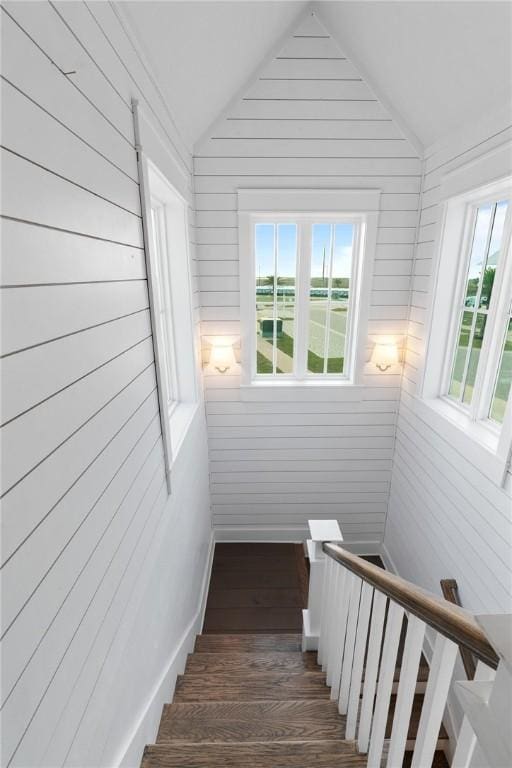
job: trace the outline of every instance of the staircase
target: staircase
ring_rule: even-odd
[[[367,765],[368,755],[358,754],[355,741],[344,740],[345,718],[338,713],[337,702],[331,701],[324,674],[316,662],[316,652],[301,653],[301,636],[297,634],[207,634],[198,636],[194,653],[189,656],[185,672],[178,679],[173,703],[164,707],[156,744],[147,746],[143,755],[142,768],[226,768],[247,764],[254,768],[306,767],[337,768]],[[420,692],[415,699],[408,737],[414,743],[423,696]],[[390,737],[395,696],[392,696],[385,737]],[[442,752],[437,751],[433,766],[440,768],[448,765]],[[421,664],[418,679],[426,679],[425,667]],[[411,753],[407,751],[403,766],[409,765]],[[398,667],[394,677],[398,681],[400,671]]]
[[[512,710],[510,616],[477,617],[383,569],[378,559],[360,557],[325,539],[343,540],[336,521],[310,521],[311,538],[307,543],[310,570],[307,574],[302,549],[289,544],[217,545],[203,630],[177,682],[173,702],[164,707],[156,743],[145,748],[141,768],[228,768],[247,764],[255,768],[341,768],[351,766],[374,768],[448,768],[444,750],[449,740],[442,722],[450,690],[459,697],[466,716],[451,745],[453,766],[490,765],[501,768],[512,764],[512,745],[508,728],[496,725]],[[474,681],[451,684],[460,646],[468,649],[477,661]],[[423,654],[428,627],[432,651],[429,667]],[[305,586],[309,580],[306,609]]]

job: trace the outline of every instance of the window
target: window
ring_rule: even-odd
[[[354,245],[359,233],[359,223],[355,221],[311,221],[307,218],[292,222],[254,222],[254,237],[256,328],[255,362],[257,375],[294,375],[299,378],[330,374],[339,376],[347,373],[346,355],[350,312],[350,285],[355,250]],[[298,252],[299,239],[306,244],[302,249],[303,265]],[[307,278],[302,283],[300,272]]]
[[[364,333],[360,299],[363,287],[368,288],[367,276],[375,234],[378,193],[365,190],[366,200],[362,199],[360,190],[349,202],[347,190],[340,201],[340,191],[309,191],[311,211],[282,213],[283,208],[296,206],[299,197],[304,208],[306,192],[301,190],[285,191],[239,190],[241,289],[243,335],[242,356],[245,383],[283,383],[301,382],[305,384],[351,381],[356,377],[360,359],[356,354],[356,335]],[[348,210],[338,213],[315,210],[325,203],[330,208],[335,200],[347,204]],[[244,207],[261,206],[275,205],[280,212],[244,211]],[[359,204],[363,210],[353,210]],[[372,212],[364,212],[366,205]]]
[[[152,320],[160,413],[166,458],[169,490],[171,467],[197,407],[198,397],[196,377],[196,357],[193,319],[192,315],[187,216],[187,205],[185,201],[170,183],[147,158],[143,158],[144,199],[144,219],[146,232],[148,281],[150,306]]]
[[[154,278],[155,288],[153,295],[155,307],[155,314],[158,319],[158,334],[162,341],[162,358],[161,363],[163,378],[165,382],[165,398],[167,410],[170,416],[179,399],[179,392],[176,369],[176,355],[175,348],[170,283],[169,267],[167,256],[169,249],[167,239],[165,205],[153,198],[151,210],[151,220],[153,231],[153,245],[156,258],[154,260],[155,274]]]
[[[511,383],[510,340],[508,334],[512,294],[508,271],[510,228],[510,207],[508,199],[498,198],[467,205],[465,226],[467,247],[462,251],[461,266],[462,278],[459,293],[458,328],[450,361],[450,376],[447,388],[448,398],[467,411],[471,418],[488,420],[497,425],[503,422]],[[499,349],[501,354],[492,363],[492,349]]]
[[[512,408],[509,401],[512,381],[512,261],[510,244],[512,225],[512,177],[503,177],[503,169],[512,164],[508,151],[500,148],[446,175],[441,181],[441,199],[444,200],[442,222],[438,237],[437,271],[422,389],[423,402],[430,410],[424,415],[445,438],[492,480],[502,484],[506,475],[512,435]],[[487,182],[493,176],[499,180]]]

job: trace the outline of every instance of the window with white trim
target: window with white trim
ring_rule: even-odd
[[[239,190],[240,252],[242,326],[242,383],[328,383],[343,380],[353,382],[360,368],[361,350],[355,337],[364,335],[366,301],[361,301],[361,292],[369,288],[368,276],[372,261],[378,212],[379,192],[372,190],[343,191],[325,190]],[[335,200],[346,205],[347,210],[327,212]],[[260,209],[275,206],[275,211],[246,210],[250,208]],[[312,210],[304,211],[306,196]],[[296,211],[297,202],[302,202],[302,210]]]
[[[360,222],[354,219],[328,218],[322,221],[305,217],[292,220],[254,220],[255,311],[255,368],[257,376],[294,376],[301,379],[310,376],[347,376],[350,344],[351,294],[352,273],[356,271]]]
[[[512,381],[511,284],[509,273],[511,204],[508,199],[490,197],[480,202],[468,203],[466,214],[464,245],[461,255],[461,284],[459,288],[458,330],[451,351],[450,377],[447,387],[447,397],[466,411],[474,419],[488,419],[495,425],[503,424]]]
[[[149,300],[152,320],[160,414],[166,459],[168,484],[170,490],[170,470],[198,405],[198,394],[196,374],[197,360],[192,305],[187,208],[186,201],[150,160],[142,156],[142,164],[144,181],[143,198],[146,233]]]
[[[512,443],[512,324],[511,320],[512,280],[511,234],[512,230],[512,158],[508,145],[495,149],[445,174],[440,183],[441,214],[436,249],[436,264],[433,303],[430,311],[429,330],[418,408],[435,430],[492,481],[500,485],[505,481]]]

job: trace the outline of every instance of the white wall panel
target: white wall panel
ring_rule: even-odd
[[[201,597],[211,540],[205,416],[199,407],[173,467],[171,497],[167,494],[156,388],[131,102],[138,97],[145,120],[145,148],[191,203],[191,157],[122,23],[109,4],[27,2],[2,5],[3,103],[5,109],[2,206],[2,538],[2,765],[12,767],[84,765],[106,768],[127,760],[138,764],[144,743],[154,740],[162,702],[169,699],[178,667],[169,663],[175,652],[181,660],[200,624]],[[165,691],[157,686],[163,675],[169,684]],[[137,671],[135,659],[148,660]]]
[[[421,220],[415,258],[402,396],[398,425],[385,546],[400,574],[435,592],[440,593],[439,580],[443,578],[457,579],[462,605],[475,612],[510,611],[512,606],[512,539],[510,482],[499,488],[434,430],[424,419],[418,406],[417,389],[424,363],[428,316],[432,301],[433,279],[437,255],[435,244],[441,211],[439,196],[441,176],[506,142],[510,136],[510,114],[485,117],[485,123],[475,123],[428,150],[423,185]]]
[[[413,148],[327,32],[312,18],[309,22],[320,37],[292,37],[274,60],[264,65],[258,79],[197,149],[194,160],[202,327],[205,360],[217,335],[239,336],[237,188],[379,188],[382,192],[369,330],[370,335],[405,334],[420,188],[421,164]],[[319,510],[344,522],[349,511],[352,520],[345,530],[348,539],[380,542],[383,531],[383,517],[364,518],[367,509],[377,507],[379,515],[384,516],[391,470],[386,462],[393,450],[400,377],[377,375],[368,367],[364,394],[355,398],[348,391],[313,390],[306,393],[268,389],[259,399],[240,397],[238,376],[205,376],[215,526],[222,538],[278,537],[305,538],[307,517]]]

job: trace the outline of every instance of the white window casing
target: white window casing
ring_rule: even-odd
[[[289,387],[362,386],[362,376],[366,358],[368,317],[380,202],[380,190],[370,189],[268,189],[238,189],[238,198],[241,323],[241,375],[242,397],[249,397],[249,388],[262,387],[285,388]],[[297,223],[297,283],[295,287],[296,312],[294,346],[294,373],[286,375],[257,375],[255,369],[256,354],[255,261],[254,234],[257,223]],[[354,225],[353,259],[350,286],[349,324],[346,341],[344,370],[342,374],[321,373],[309,374],[306,366],[307,327],[311,255],[311,225],[319,223],[341,224],[349,223]]]
[[[510,395],[501,426],[488,417],[501,358],[512,295],[512,258],[510,248],[512,221],[512,146],[508,143],[446,174],[441,180],[440,196],[442,208],[436,242],[433,299],[428,320],[428,333],[418,403],[420,411],[433,427],[496,484],[503,485],[509,464],[512,435],[512,408]],[[476,214],[479,206],[501,200],[510,200],[501,243],[501,254],[495,275],[493,288],[471,401],[464,405],[448,394],[462,314]]]
[[[172,466],[198,407],[199,395],[196,371],[197,358],[193,319],[187,207],[186,201],[144,153],[139,149],[139,163],[150,312],[153,334],[158,395],[168,489],[171,493],[171,474]]]

